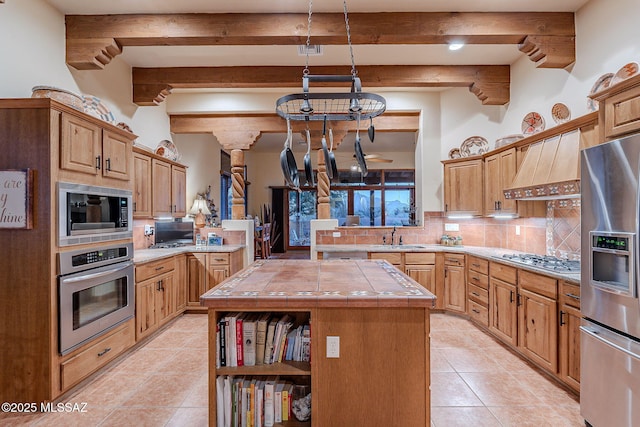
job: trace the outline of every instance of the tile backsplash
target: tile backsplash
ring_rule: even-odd
[[[396,237],[402,236],[405,244],[416,244],[421,243],[438,244],[443,234],[463,237],[462,245],[503,248],[530,253],[550,255],[572,259],[580,259],[580,199],[575,199],[547,201],[546,217],[520,218],[508,220],[489,218],[478,218],[459,220],[446,219],[443,212],[425,212],[423,227],[399,227],[396,232]],[[340,227],[340,237],[333,237],[333,230],[318,231],[317,244],[382,244],[384,235],[389,240],[392,227]],[[459,230],[454,232],[445,231],[445,224],[458,224]]]

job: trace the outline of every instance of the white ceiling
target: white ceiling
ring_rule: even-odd
[[[305,67],[305,56],[299,56],[295,46],[167,46],[163,47],[125,47],[119,58],[134,67],[213,66],[287,65]],[[122,14],[145,13],[308,13],[309,2],[302,0],[273,0],[269,1],[241,0],[115,0],[103,1],[71,0],[45,0],[64,14]],[[504,65],[513,63],[524,55],[513,45],[468,45],[457,51],[449,51],[445,45],[353,45],[356,66],[361,65]],[[575,12],[589,0],[347,0],[348,12]],[[376,151],[413,151],[415,144],[415,133],[380,133],[376,133]],[[332,65],[351,65],[348,46],[325,46],[323,55],[309,57],[309,68],[313,74],[313,66]],[[328,12],[343,13],[343,0],[317,0],[312,5],[313,13]],[[286,135],[268,134],[260,138],[254,149],[260,144],[262,150],[280,150]],[[363,81],[365,91],[376,90]],[[437,89],[411,88],[402,90],[441,90]],[[216,92],[210,88],[202,92]]]

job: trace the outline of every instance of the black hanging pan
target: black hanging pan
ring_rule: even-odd
[[[360,128],[360,114],[358,114],[356,136],[354,145],[355,155],[363,177],[367,176],[368,172],[366,163],[362,149],[360,143],[359,126]]]
[[[310,133],[309,129],[306,130],[307,144],[307,151],[304,157],[304,161],[305,175],[307,183],[311,187],[315,186],[314,178],[313,174],[313,170],[310,153],[311,145]]]
[[[327,117],[325,114],[323,125],[323,131],[321,140],[321,144],[325,161],[326,172],[330,180],[332,180],[334,176],[333,175],[333,171],[331,168],[331,161],[329,152],[327,147],[326,138],[326,133]]]
[[[285,141],[284,147],[280,155],[280,162],[286,184],[291,187],[295,188],[299,188],[299,180],[297,167],[294,155],[290,148],[292,137],[292,133],[289,120],[287,120],[287,138]]]
[[[374,142],[375,134],[375,129],[373,125],[372,118],[370,118],[370,125],[368,129],[368,136],[372,144]]]
[[[327,170],[331,170],[332,175],[332,179],[335,183],[339,181],[339,175],[336,162],[335,156],[333,152],[333,138],[332,129],[329,129],[330,148],[329,153],[329,162],[330,162],[327,166]]]

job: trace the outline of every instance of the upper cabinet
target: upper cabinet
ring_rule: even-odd
[[[186,198],[186,167],[141,149],[134,148],[134,191],[133,198],[135,218],[166,217],[183,217],[187,215]]]
[[[484,173],[484,190],[485,198],[484,207],[486,216],[493,216],[503,214],[513,214],[517,213],[517,205],[515,200],[505,199],[503,190],[510,186],[516,174],[516,148],[511,148],[485,158]]]
[[[483,180],[484,162],[482,158],[473,158],[453,162],[444,161],[444,188],[445,210],[447,214],[479,216],[483,215]]]
[[[591,96],[594,99],[599,102],[599,120],[602,125],[601,141],[612,140],[624,135],[640,131],[640,74],[613,85]]]
[[[136,136],[132,134],[121,134],[106,128],[84,118],[63,112],[61,118],[60,163],[60,169],[125,181],[130,180],[132,165],[132,141]]]

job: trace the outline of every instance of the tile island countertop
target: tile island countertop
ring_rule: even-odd
[[[346,260],[324,261],[298,260],[279,260],[273,259],[257,261],[202,295],[200,301],[203,306],[219,308],[239,306],[258,309],[277,307],[283,308],[308,307],[416,307],[433,308],[436,297],[426,289],[384,260]]]

